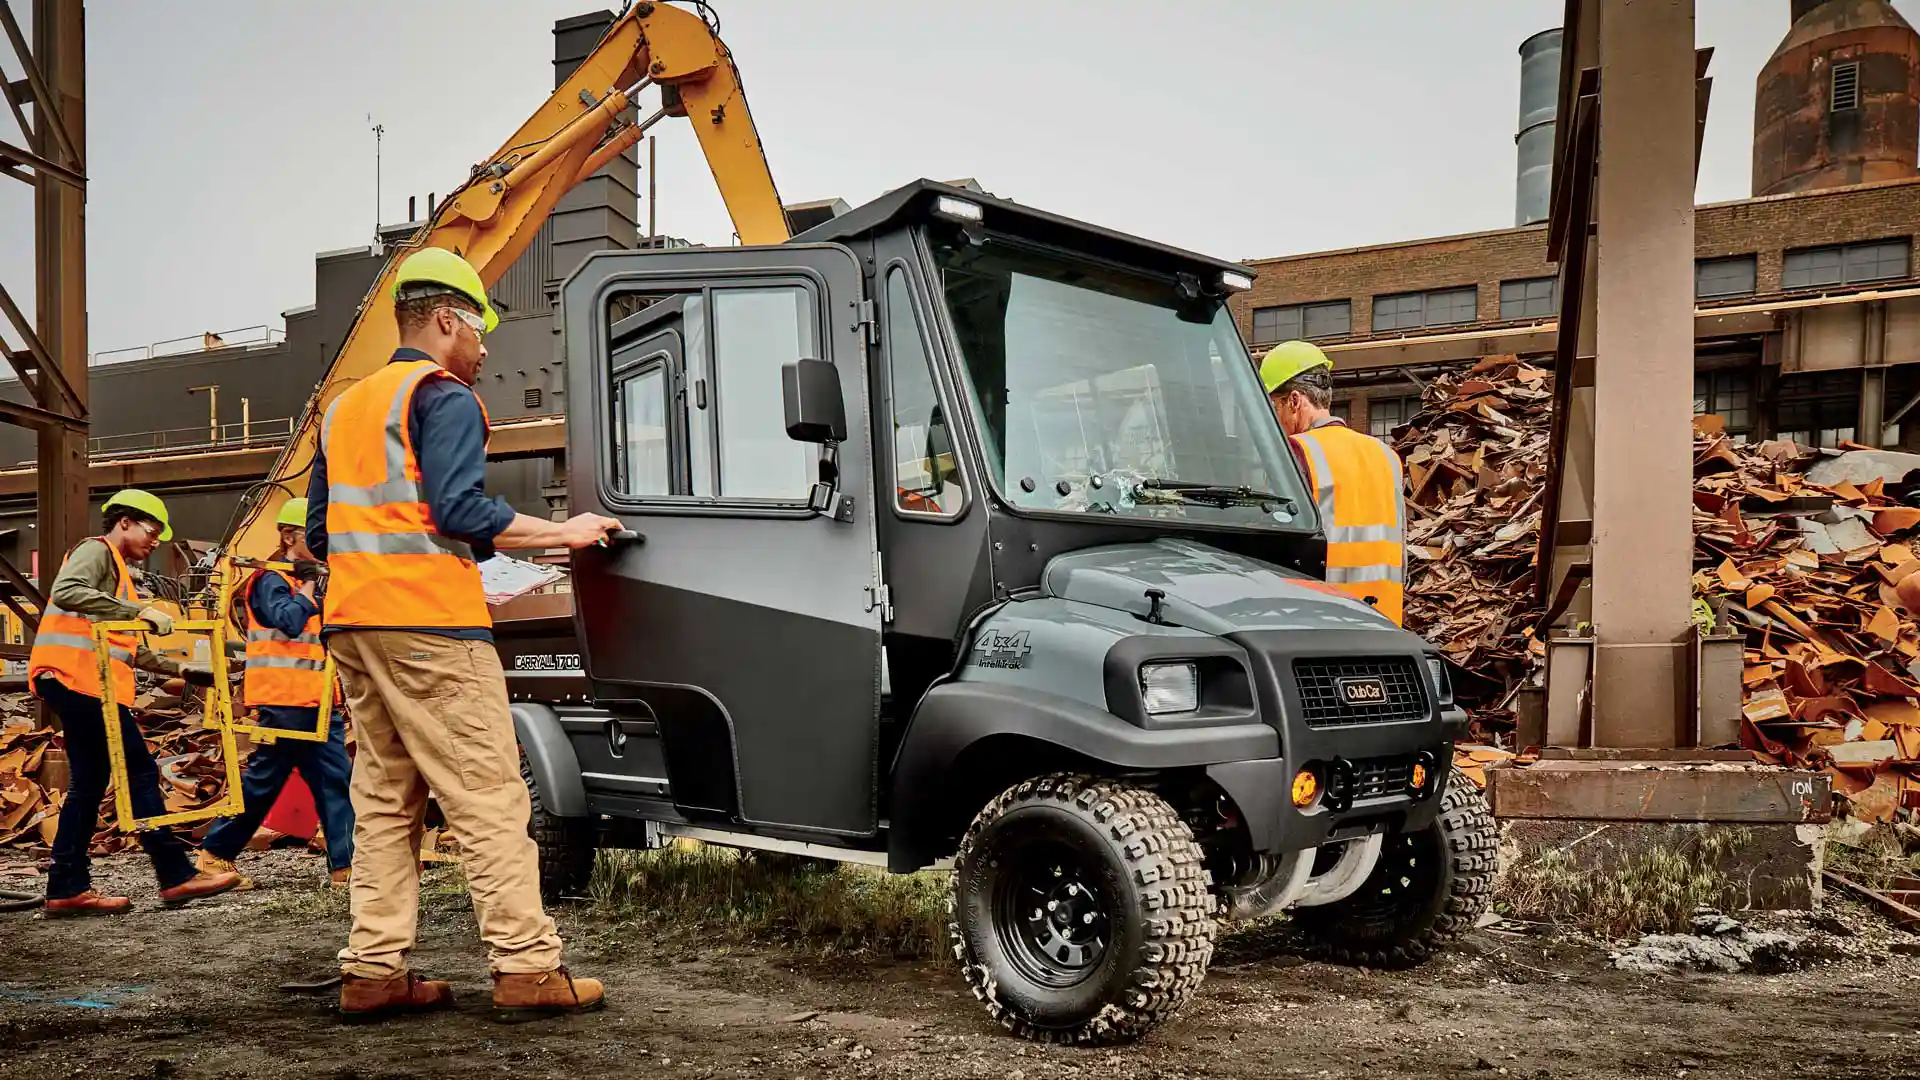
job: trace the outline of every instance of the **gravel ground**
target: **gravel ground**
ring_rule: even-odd
[[[1820,916],[1779,916],[1753,922],[1800,938],[1799,969],[1776,974],[1638,974],[1611,969],[1606,944],[1494,930],[1476,932],[1425,968],[1393,973],[1339,968],[1274,954],[1256,933],[1226,937],[1203,991],[1178,1018],[1136,1046],[1092,1049],[1032,1047],[992,1028],[948,964],[731,946],[695,928],[640,928],[576,906],[557,912],[577,969],[609,981],[611,1006],[601,1014],[502,1028],[487,1020],[485,962],[465,896],[449,873],[425,891],[417,969],[455,982],[456,1011],[368,1027],[342,1027],[330,1015],[331,997],[281,993],[281,982],[328,976],[346,925],[345,900],[326,889],[324,861],[295,851],[243,856],[262,888],[166,912],[154,906],[152,878],[137,856],[100,861],[99,882],[135,896],[137,912],[114,920],[48,921],[28,912],[0,916],[0,1077],[389,1080],[490,1075],[573,1077],[644,1071],[650,1076],[993,1078],[1228,1077],[1891,1077],[1920,1075],[1920,962],[1912,939],[1867,909],[1839,903]],[[23,887],[32,868],[0,861],[0,888]]]

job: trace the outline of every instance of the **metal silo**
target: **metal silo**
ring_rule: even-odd
[[[1557,111],[1562,45],[1562,29],[1556,27],[1533,35],[1520,44],[1521,76],[1517,146],[1516,201],[1515,223],[1520,227],[1546,220],[1549,215],[1554,147],[1554,127]]]

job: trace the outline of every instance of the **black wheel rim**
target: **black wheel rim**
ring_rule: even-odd
[[[1015,847],[998,860],[994,891],[996,932],[1011,964],[1024,977],[1041,986],[1057,989],[1073,986],[1089,978],[1104,961],[1112,935],[1112,899],[1100,885],[1099,865],[1085,854],[1058,840],[1038,840]]]

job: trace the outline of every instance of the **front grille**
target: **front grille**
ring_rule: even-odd
[[[1406,794],[1411,775],[1412,761],[1403,757],[1355,761],[1352,801],[1361,801],[1385,796]]]
[[[1350,659],[1301,658],[1294,660],[1294,674],[1307,725],[1314,728],[1344,725],[1416,721],[1425,719],[1429,712],[1429,697],[1417,662],[1412,656]],[[1371,686],[1366,680],[1378,680],[1383,694],[1379,703],[1355,703],[1342,695],[1343,680],[1362,680],[1361,687]]]

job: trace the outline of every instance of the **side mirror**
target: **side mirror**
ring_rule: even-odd
[[[782,369],[782,388],[786,430],[792,440],[813,443],[836,443],[846,440],[847,432],[844,404],[837,372],[831,363],[820,359],[803,358],[785,364]]]

